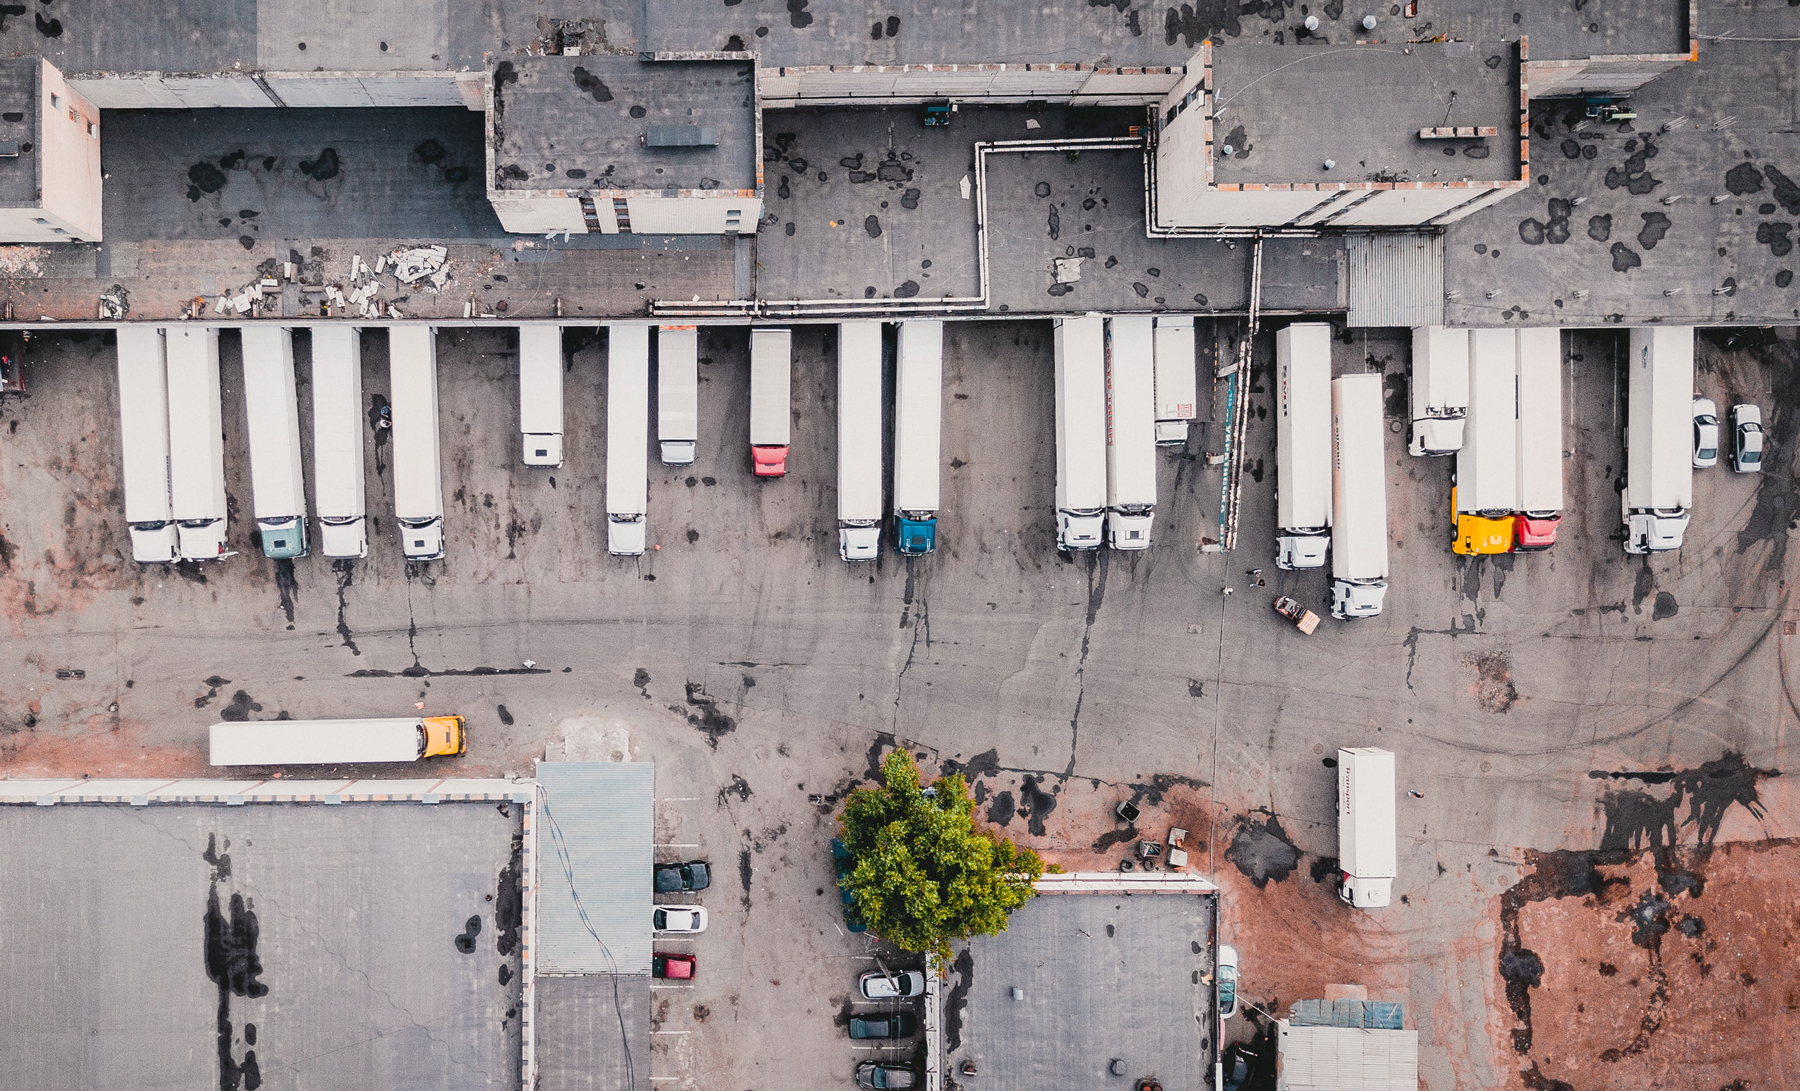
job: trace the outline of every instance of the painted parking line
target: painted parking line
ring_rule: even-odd
[[[694,985],[661,985],[653,984],[649,987],[653,990],[664,989],[693,989]]]

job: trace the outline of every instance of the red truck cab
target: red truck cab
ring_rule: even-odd
[[[1538,517],[1526,512],[1516,516],[1515,542],[1514,551],[1531,552],[1546,550],[1555,543],[1560,519],[1560,512]]]

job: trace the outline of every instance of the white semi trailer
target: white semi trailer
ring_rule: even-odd
[[[439,408],[434,328],[422,325],[398,325],[389,328],[390,382],[394,460],[395,515],[400,526],[404,556],[411,561],[435,561],[445,556],[444,511],[442,495]]]
[[[896,357],[895,452],[893,508],[897,549],[906,556],[931,553],[936,547],[937,513],[940,505],[941,463],[943,321],[937,320],[908,320],[898,326]]]
[[[252,324],[241,327],[244,384],[254,512],[262,550],[271,559],[292,560],[309,553],[301,441],[291,332],[288,328]]]
[[[133,324],[117,329],[117,346],[124,508],[134,560],[140,563],[169,563],[176,560],[179,542],[171,505],[168,387],[164,335],[160,328]]]
[[[1500,554],[1511,551],[1519,496],[1517,335],[1513,329],[1477,329],[1469,332],[1469,400],[1462,447],[1456,453],[1453,552],[1466,555]]]
[[[1409,451],[1416,456],[1433,456],[1453,454],[1462,448],[1464,441],[1464,424],[1470,401],[1469,374],[1469,331],[1438,326],[1426,326],[1413,328],[1410,393],[1412,423]]]
[[[1333,500],[1332,442],[1332,398],[1330,354],[1331,326],[1321,323],[1296,323],[1277,331],[1277,565],[1286,570],[1323,568],[1328,554]]]
[[[1380,908],[1390,904],[1392,885],[1397,873],[1396,786],[1394,753],[1374,748],[1340,748],[1337,753],[1338,773],[1339,897],[1355,908]]]
[[[695,462],[697,441],[697,328],[693,325],[660,327],[658,333],[658,436],[662,462],[671,465],[687,465]]]
[[[1382,386],[1380,377],[1372,373],[1337,378],[1332,381],[1332,408],[1334,447],[1331,564],[1333,583],[1332,616],[1341,619],[1358,619],[1380,615],[1387,586],[1388,562]]]
[[[524,465],[559,468],[563,463],[564,419],[564,365],[562,347],[562,327],[555,325],[526,325],[519,329],[519,359],[520,425]]]
[[[1162,316],[1155,319],[1155,358],[1156,444],[1163,446],[1182,446],[1187,442],[1190,421],[1196,417],[1197,385],[1193,316]]]
[[[751,381],[750,438],[753,475],[760,477],[780,477],[785,475],[791,439],[791,331],[786,328],[756,328],[751,331]]]
[[[883,324],[872,319],[841,322],[838,337],[838,506],[840,557],[847,562],[871,560],[878,556],[883,512]]]
[[[367,555],[364,442],[366,428],[362,393],[361,332],[353,327],[334,324],[311,327],[313,415],[314,499],[319,522],[319,541],[322,555],[333,558],[360,558]]]
[[[1621,498],[1626,552],[1633,554],[1668,551],[1681,547],[1692,507],[1691,411],[1694,377],[1694,337],[1692,327],[1633,327],[1629,341],[1626,448],[1627,475]]]
[[[1106,347],[1106,445],[1108,545],[1115,550],[1141,550],[1150,546],[1157,495],[1156,480],[1155,338],[1153,319],[1147,316],[1120,316],[1106,319],[1107,334]]]
[[[227,553],[227,504],[225,488],[218,327],[183,325],[165,329],[169,399],[170,472],[172,513],[177,523],[180,557],[185,560],[219,560]]]
[[[1102,315],[1091,314],[1054,320],[1056,442],[1057,446],[1056,514],[1060,550],[1094,550],[1102,544],[1107,493],[1106,448],[1105,329]]]
[[[618,556],[641,556],[647,549],[647,476],[649,361],[649,325],[642,323],[620,323],[609,326],[607,416],[606,506],[608,515],[608,552]]]
[[[1514,548],[1520,551],[1541,551],[1555,544],[1564,497],[1562,414],[1562,342],[1559,328],[1522,328],[1518,330],[1518,481],[1519,495]]]
[[[466,751],[466,729],[463,716],[450,716],[364,719],[252,721],[215,723],[209,730],[209,764],[215,766],[318,765],[413,762],[425,757],[459,755]]]

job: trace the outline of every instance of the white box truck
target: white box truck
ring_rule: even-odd
[[[897,549],[906,556],[932,553],[936,545],[936,517],[940,502],[941,458],[943,323],[939,320],[907,320],[900,323],[897,336],[895,425],[894,514]]]
[[[883,324],[876,320],[857,320],[840,323],[838,343],[838,505],[840,556],[847,562],[871,560],[879,554],[880,524],[883,517]]]
[[[170,484],[169,411],[164,333],[160,328],[129,324],[117,330],[117,345],[124,508],[134,560],[140,563],[169,563],[177,559],[178,529],[172,514]]]
[[[466,752],[466,726],[461,716],[368,719],[251,721],[215,723],[209,730],[209,764],[216,766],[317,765],[352,763],[406,763],[426,757],[458,755]]]
[[[1055,364],[1055,423],[1057,450],[1056,509],[1059,550],[1093,550],[1101,546],[1106,503],[1106,444],[1105,333],[1103,316],[1092,313],[1078,317],[1056,319],[1053,332]]]
[[[362,389],[360,330],[335,324],[311,327],[313,415],[314,499],[319,521],[319,541],[322,555],[333,558],[361,558],[367,555],[364,443],[365,422]]]
[[[1106,444],[1108,545],[1115,550],[1141,550],[1150,546],[1156,500],[1155,336],[1152,317],[1144,316],[1120,316],[1106,319]]]
[[[291,330],[279,326],[245,325],[241,329],[245,397],[254,513],[263,554],[273,560],[293,560],[309,553],[301,444]]]
[[[754,328],[750,338],[751,365],[750,439],[753,474],[759,477],[779,477],[785,475],[790,445],[791,353],[791,332],[785,328]]]
[[[390,390],[392,418],[395,512],[401,531],[404,557],[412,561],[440,560],[445,554],[441,468],[439,409],[434,328],[422,325],[398,325],[389,328]]]
[[[1692,327],[1634,327],[1630,332],[1628,370],[1626,448],[1627,475],[1621,498],[1626,537],[1624,551],[1633,554],[1668,551],[1681,547],[1692,503],[1691,414],[1694,378],[1694,337]]]
[[[1564,498],[1562,412],[1562,332],[1556,328],[1522,328],[1518,330],[1518,511],[1515,525],[1514,548],[1519,551],[1542,551],[1555,543]]]
[[[1392,884],[1397,870],[1396,798],[1395,757],[1391,752],[1373,748],[1340,748],[1337,753],[1338,773],[1339,898],[1355,908],[1380,908],[1390,904]]]
[[[1323,323],[1295,323],[1277,331],[1277,565],[1284,570],[1324,568],[1331,534],[1333,493],[1332,448],[1331,326]]]
[[[1409,451],[1413,456],[1435,456],[1452,454],[1461,449],[1464,441],[1464,424],[1469,404],[1469,331],[1438,326],[1422,326],[1413,328],[1410,396],[1412,421]]]
[[[658,436],[662,463],[670,465],[687,465],[695,462],[697,438],[697,331],[695,326],[661,326],[658,331]]]
[[[647,470],[649,365],[649,324],[621,323],[609,326],[608,353],[606,504],[608,516],[608,552],[617,556],[640,556],[647,549]]]
[[[519,366],[520,420],[524,465],[556,468],[563,464],[564,413],[563,400],[564,367],[561,325],[533,325],[521,326],[519,333]]]
[[[1388,560],[1382,382],[1377,374],[1359,374],[1332,380],[1332,415],[1334,450],[1331,557],[1333,616],[1339,619],[1358,619],[1376,616],[1381,612],[1387,584]]]
[[[179,553],[183,560],[219,560],[227,553],[227,504],[225,488],[218,328],[186,324],[165,329],[169,399],[170,472],[172,513],[178,525]]]
[[[1187,440],[1190,421],[1196,417],[1197,382],[1193,316],[1162,316],[1155,319],[1155,358],[1156,444],[1163,446],[1184,446]]]
[[[1456,469],[1453,490],[1453,552],[1465,555],[1501,554],[1512,551],[1518,500],[1518,339],[1513,329],[1480,329],[1469,331],[1469,400],[1462,448],[1456,452]]]

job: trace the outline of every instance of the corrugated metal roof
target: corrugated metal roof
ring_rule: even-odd
[[[1443,236],[1427,232],[1385,232],[1377,234],[1353,234],[1348,236],[1348,325],[1354,327],[1410,327],[1443,324]]]
[[[650,972],[653,850],[653,766],[648,763],[597,763],[538,762],[537,777],[542,790],[537,837],[537,972],[646,974]]]
[[[1328,1027],[1297,1027],[1283,1020],[1280,1025],[1277,1082],[1277,1091],[1418,1091],[1418,1059],[1417,1030],[1369,1030]]]
[[[1403,1011],[1401,1003],[1348,999],[1334,1000],[1300,1000],[1290,1006],[1290,1022],[1296,1026],[1322,1026],[1376,1029],[1401,1029],[1403,1024]]]

